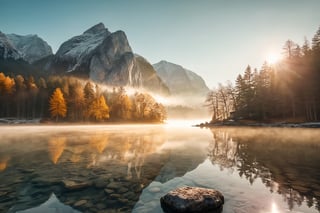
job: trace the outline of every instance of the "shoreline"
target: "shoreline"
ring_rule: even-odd
[[[90,121],[74,122],[63,121],[59,122],[49,121],[42,122],[40,118],[34,119],[25,119],[5,118],[0,118],[0,126],[5,125],[37,125],[42,126],[53,125],[58,126],[71,125],[69,126],[76,125],[125,125],[133,125],[138,124],[136,125],[143,124],[164,124],[167,122],[138,121],[115,121],[95,122]]]
[[[221,127],[265,127],[286,128],[320,128],[320,122],[312,122],[292,123],[287,122],[267,123],[260,122],[250,123],[245,123],[229,121],[227,122],[222,122],[210,123],[208,122],[194,125],[194,127],[206,128]]]

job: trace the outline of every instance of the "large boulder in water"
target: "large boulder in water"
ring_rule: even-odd
[[[218,213],[222,212],[222,208],[224,203],[224,197],[219,191],[211,189],[195,187],[182,187],[171,191],[164,196],[160,200],[162,209],[167,213],[211,213]]]

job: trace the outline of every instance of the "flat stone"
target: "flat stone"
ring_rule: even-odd
[[[87,203],[87,200],[81,200],[77,201],[74,205],[76,207],[81,206]]]
[[[135,193],[134,193],[130,191],[122,195],[124,196],[124,197],[130,200],[133,200],[135,197]]]
[[[117,200],[112,200],[108,199],[107,201],[106,199],[106,205],[108,206],[112,206],[116,204],[117,204]]]
[[[63,180],[62,182],[63,184],[65,189],[72,190],[77,190],[86,188],[90,186],[92,184],[88,182],[77,182],[69,180]]]
[[[112,189],[117,189],[123,186],[119,183],[115,182],[111,182],[111,183],[107,185],[107,188]]]
[[[196,187],[182,187],[171,191],[164,196],[160,200],[162,209],[167,213],[209,213],[218,213],[222,212],[222,208],[224,203],[224,197],[219,191],[211,189]]]
[[[122,198],[121,197],[121,195],[117,194],[111,194],[110,197],[114,199]]]
[[[120,194],[127,192],[129,190],[127,188],[123,187],[121,187],[118,191],[118,193],[122,193]]]
[[[108,184],[108,182],[104,180],[98,180],[94,182],[94,186],[97,188],[105,188]]]
[[[96,205],[97,209],[102,210],[106,208],[106,205],[102,203],[99,203]]]
[[[113,191],[115,190],[108,189],[104,189],[105,194],[109,195],[115,192]]]
[[[4,191],[2,191],[4,192],[0,191],[0,197],[3,196],[7,195],[9,193]]]

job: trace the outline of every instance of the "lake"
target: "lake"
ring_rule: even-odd
[[[0,212],[17,213],[64,212],[73,213],[84,212],[132,212],[136,213],[153,212],[162,212],[159,200],[166,192],[181,186],[197,186],[217,189],[225,195],[224,213],[247,213],[320,212],[320,129],[254,128],[223,128],[203,129],[171,123],[164,125],[116,125],[18,126],[0,126]]]

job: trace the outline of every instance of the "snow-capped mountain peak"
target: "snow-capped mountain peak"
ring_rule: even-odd
[[[50,55],[52,55],[52,50],[50,46],[42,39],[36,35],[31,34],[23,36],[23,35],[12,34],[8,34],[6,35],[9,40],[14,48],[18,51],[21,57],[26,61],[30,63],[34,63],[33,62],[41,59]]]
[[[21,58],[21,56],[19,52],[15,48],[6,35],[0,31],[0,58],[5,59],[12,59],[17,60]]]

